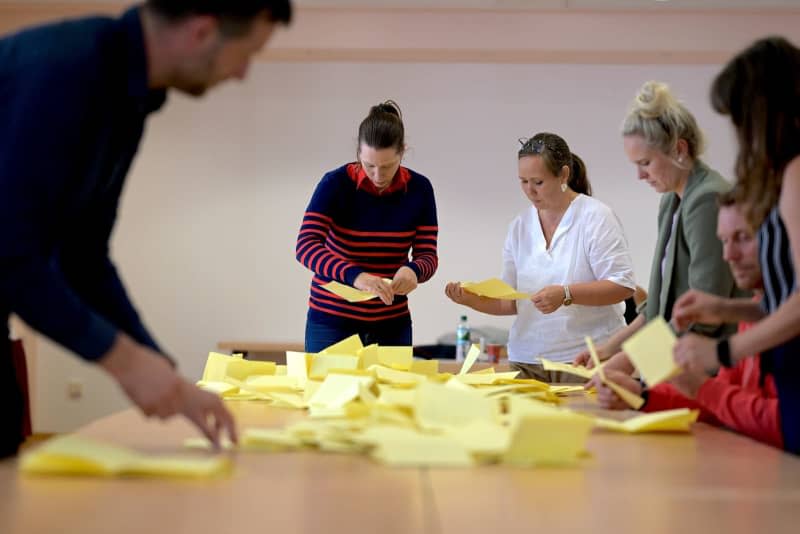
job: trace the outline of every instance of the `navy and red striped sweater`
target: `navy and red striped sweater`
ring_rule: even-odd
[[[392,278],[400,267],[407,266],[417,274],[419,284],[428,280],[434,275],[438,265],[437,246],[438,226],[433,188],[428,178],[401,166],[390,187],[379,194],[358,163],[351,163],[327,173],[318,184],[305,213],[296,243],[296,259],[314,273],[311,284],[309,319],[329,324],[346,324],[355,321],[386,321],[410,316],[406,297],[398,295],[388,307],[378,298],[352,304],[320,287],[333,280],[352,286],[357,276],[364,271],[382,278]]]

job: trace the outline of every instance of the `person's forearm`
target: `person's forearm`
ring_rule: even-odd
[[[724,299],[722,306],[721,315],[725,323],[752,322],[757,322],[765,317],[765,312],[759,303],[749,298],[741,299]]]
[[[464,304],[473,309],[480,312],[492,315],[516,315],[517,311],[516,305],[516,301],[512,300],[505,300],[489,298],[472,294],[468,294]]]
[[[570,291],[574,304],[590,306],[604,306],[616,304],[621,302],[633,295],[634,290],[607,280],[597,280],[597,281],[569,284]]]
[[[747,331],[739,333],[731,337],[729,343],[731,359],[736,362],[750,355],[766,351],[782,344],[800,335],[800,293],[794,293],[773,313],[763,319]]]

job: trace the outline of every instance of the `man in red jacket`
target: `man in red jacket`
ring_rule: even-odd
[[[782,447],[777,394],[772,375],[761,376],[759,354],[745,359],[731,369],[721,368],[717,377],[711,377],[701,372],[685,372],[668,382],[646,390],[638,380],[618,371],[606,370],[606,378],[647,399],[641,410],[649,412],[686,407],[700,410],[701,421],[726,427],[755,439],[777,447]],[[736,283],[740,288],[754,291],[759,298],[762,285],[762,277],[758,259],[758,241],[754,230],[748,223],[740,207],[736,205],[733,194],[721,195],[717,233],[723,244],[723,254],[730,267]],[[628,406],[610,389],[594,378],[590,383],[597,388],[597,400],[602,407],[610,409],[624,409]],[[749,327],[749,323],[739,323],[740,331]]]

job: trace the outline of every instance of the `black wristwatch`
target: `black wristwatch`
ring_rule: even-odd
[[[717,356],[717,360],[721,366],[727,368],[731,368],[732,364],[730,352],[730,348],[728,339],[719,339],[716,346]]]

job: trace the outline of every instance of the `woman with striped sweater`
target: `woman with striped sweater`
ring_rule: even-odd
[[[438,226],[433,188],[426,177],[401,165],[405,149],[404,127],[399,106],[391,100],[372,107],[368,115],[360,124],[358,135],[357,161],[346,164],[325,174],[314,192],[304,216],[296,244],[296,259],[313,273],[306,327],[305,348],[307,352],[315,352],[357,333],[365,344],[378,343],[382,345],[412,345],[412,324],[406,296],[434,275],[438,265],[437,246]],[[351,303],[323,288],[329,281],[336,281],[372,293],[378,297],[363,302]]]

